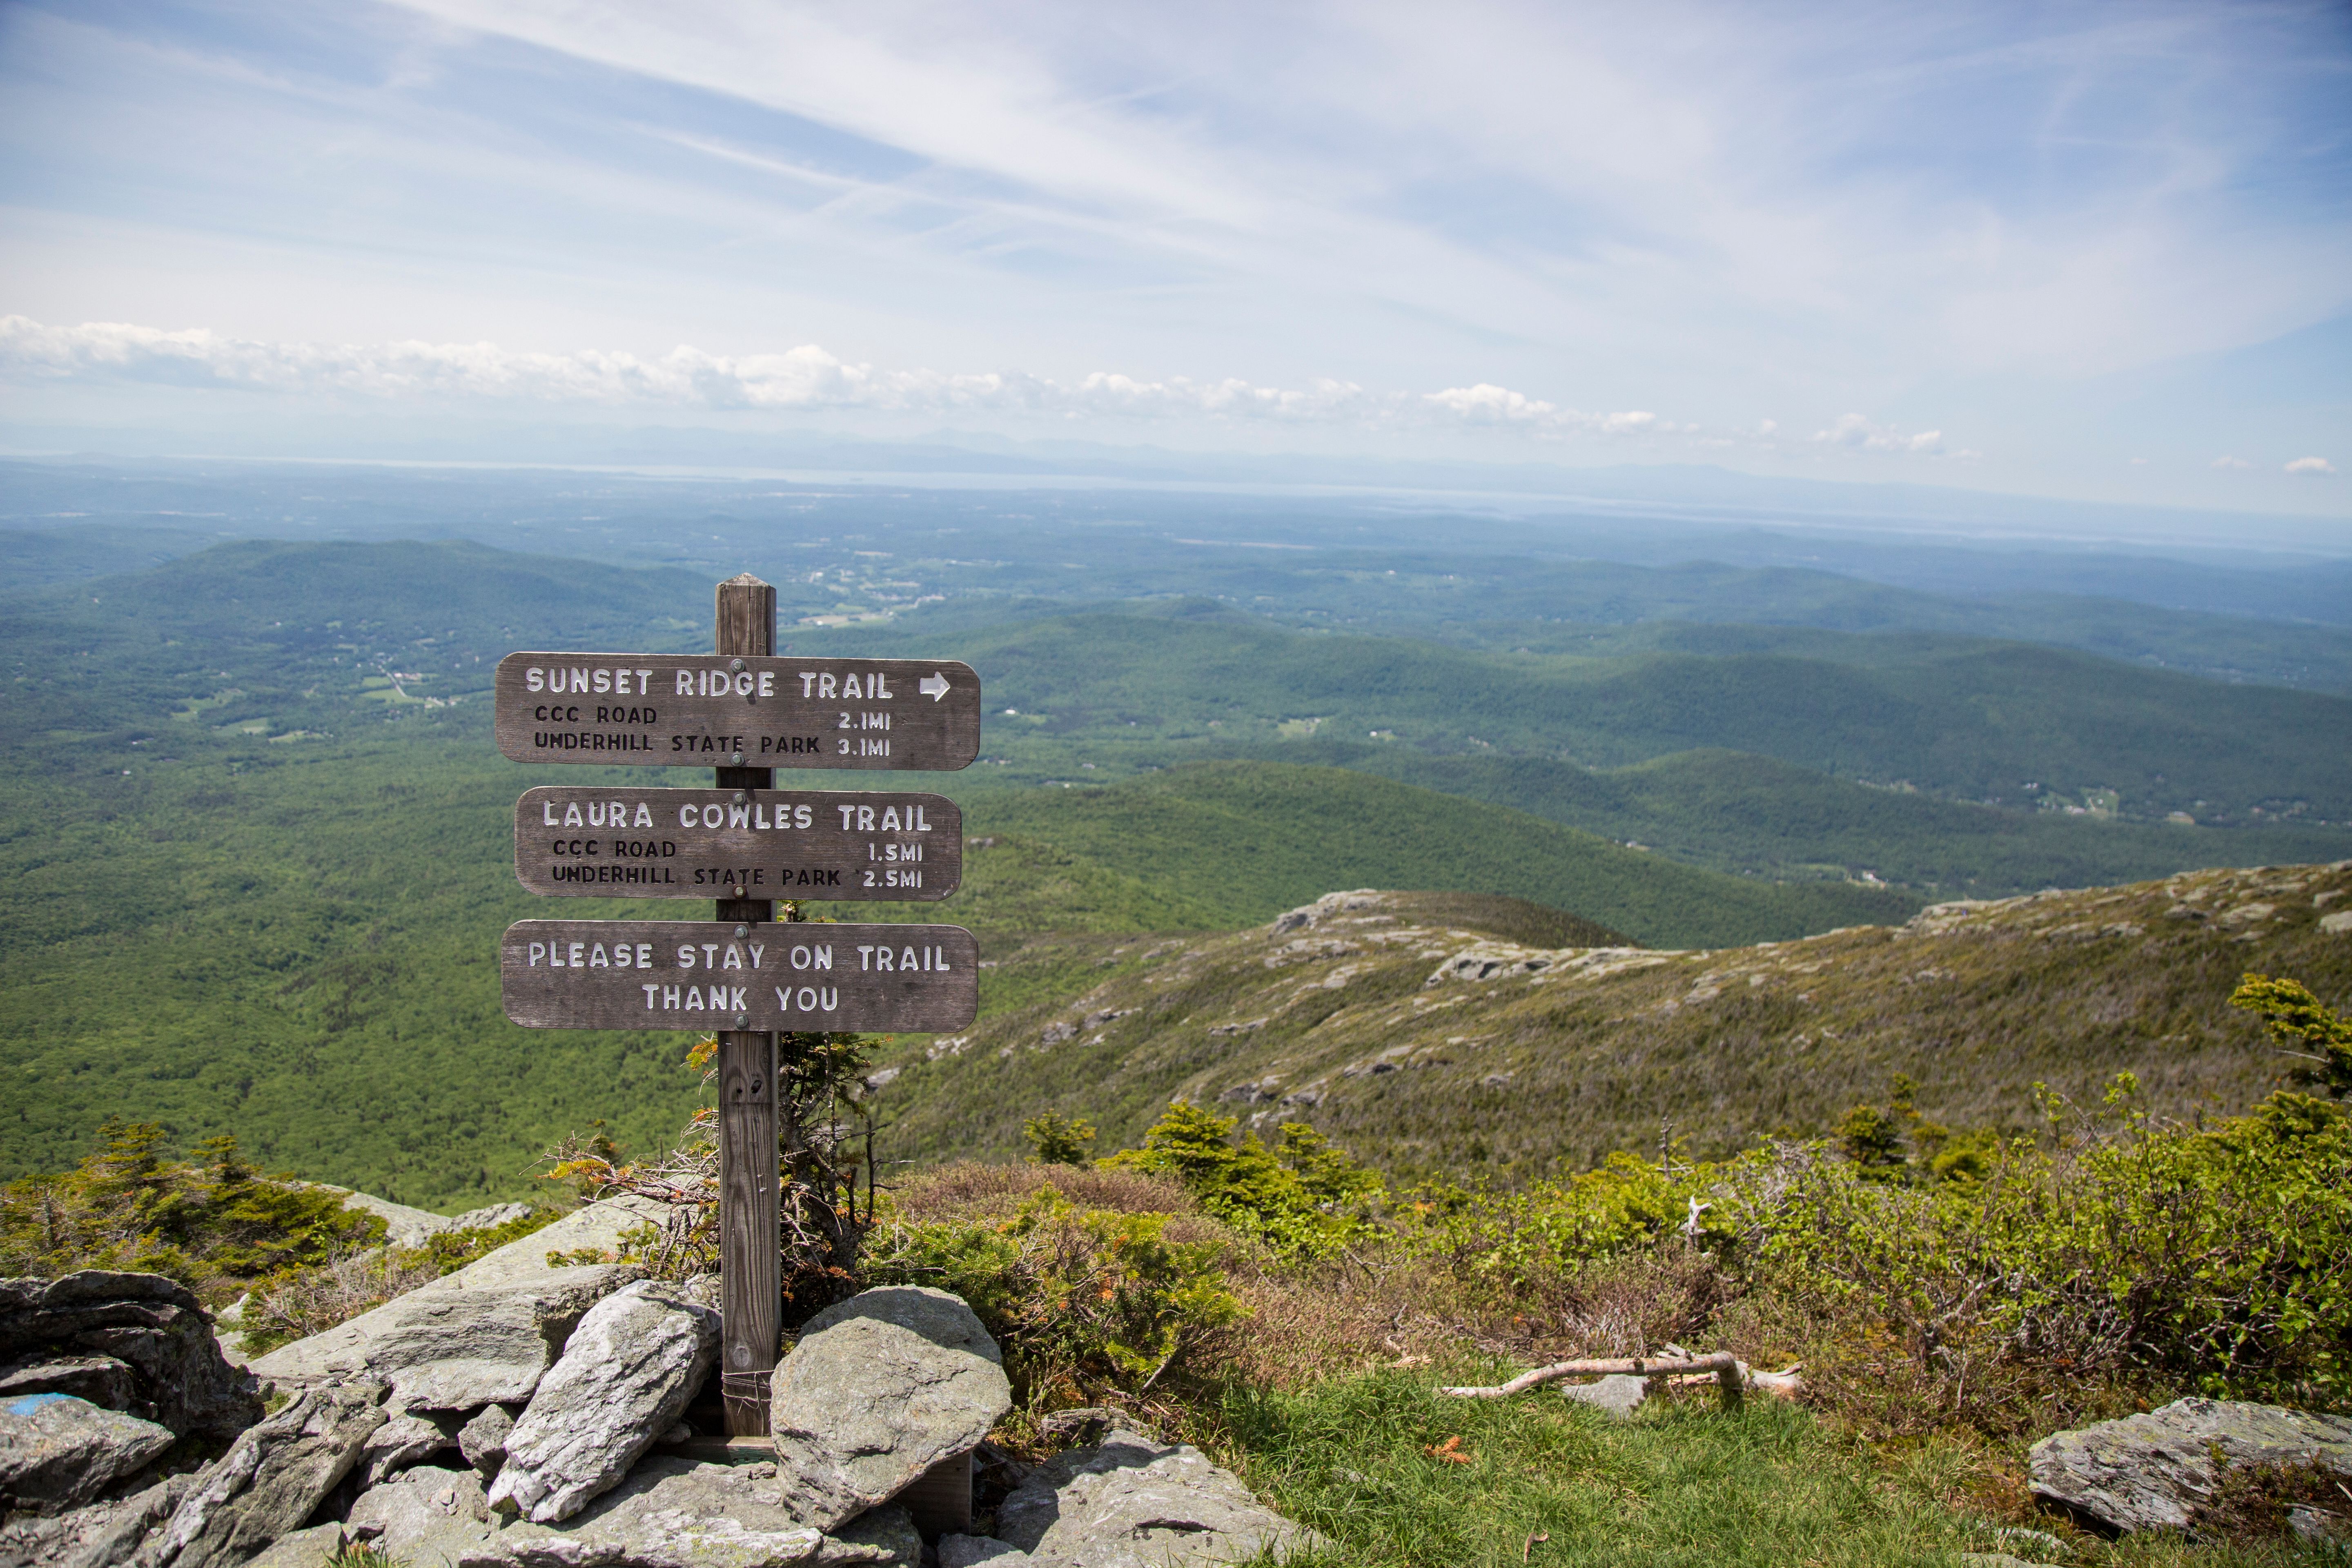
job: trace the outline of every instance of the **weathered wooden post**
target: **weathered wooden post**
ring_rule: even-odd
[[[721,1169],[721,1385],[728,1434],[761,1436],[768,1432],[769,1381],[778,1356],[781,1306],[781,1205],[778,1066],[775,1033],[723,1028],[718,1032],[719,1108]],[[775,588],[747,573],[717,585],[715,653],[737,659],[771,657],[775,650]],[[772,768],[746,766],[740,752],[715,771],[715,782],[721,790],[765,790],[773,786]],[[774,900],[762,899],[716,900],[716,919],[747,926],[773,921]]]
[[[508,1018],[529,1028],[709,1030],[719,1041],[722,1336],[719,1383],[730,1436],[764,1435],[782,1317],[779,1034],[871,1030],[933,1032],[966,1027],[977,1013],[977,945],[969,931],[946,924],[824,922],[777,940],[774,900],[934,901],[952,894],[961,873],[961,812],[935,794],[775,790],[773,770],[946,771],[967,767],[979,754],[982,694],[976,673],[956,661],[775,656],[775,589],[748,574],[717,585],[714,654],[511,652],[498,666],[495,729],[500,752],[520,763],[716,769],[716,789],[542,786],[526,791],[515,806],[515,873],[522,886],[543,896],[715,899],[713,921],[525,920],[509,926],[500,946],[502,1004]]]

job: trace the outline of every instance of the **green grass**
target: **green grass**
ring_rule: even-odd
[[[1734,1415],[1714,1409],[1714,1395],[1645,1409],[1622,1424],[1549,1392],[1495,1402],[1442,1397],[1429,1376],[1381,1372],[1292,1393],[1235,1389],[1223,1409],[1246,1477],[1282,1511],[1335,1543],[1310,1562],[1359,1568],[1502,1568],[1525,1563],[1571,1568],[1778,1568],[1798,1563],[1856,1568],[1952,1564],[1972,1539],[1968,1522],[1931,1500],[1890,1485],[1864,1451],[1835,1442],[1809,1414],[1761,1399]],[[1429,1451],[1455,1439],[1468,1464],[1433,1458]]]

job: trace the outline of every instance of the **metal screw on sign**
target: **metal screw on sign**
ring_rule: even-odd
[[[742,752],[737,752],[730,754],[730,766],[741,766],[744,763],[744,756]]]
[[[748,797],[746,793],[739,790],[733,795],[733,803],[737,805],[748,804]]]
[[[744,1028],[748,1025],[749,1019],[748,1014],[739,1013],[734,1016],[734,1025],[739,1029]]]
[[[748,925],[739,924],[734,929],[734,935],[740,939],[749,935]]]
[[[745,660],[739,658],[730,661],[730,668],[731,672],[738,673],[743,672],[747,667]]]

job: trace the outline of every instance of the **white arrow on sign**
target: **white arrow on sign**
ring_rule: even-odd
[[[940,674],[936,672],[918,681],[918,689],[920,694],[929,696],[936,701],[943,699],[950,689],[950,681]]]

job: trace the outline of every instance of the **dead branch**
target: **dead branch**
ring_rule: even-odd
[[[1444,1386],[1437,1392],[1451,1396],[1494,1399],[1505,1398],[1549,1383],[1580,1376],[1631,1375],[1643,1377],[1674,1377],[1679,1374],[1711,1374],[1720,1389],[1725,1408],[1738,1408],[1745,1388],[1752,1384],[1781,1397],[1792,1397],[1796,1387],[1796,1368],[1779,1373],[1754,1373],[1727,1351],[1703,1355],[1654,1358],[1612,1358],[1568,1361],[1529,1371],[1496,1386]]]

